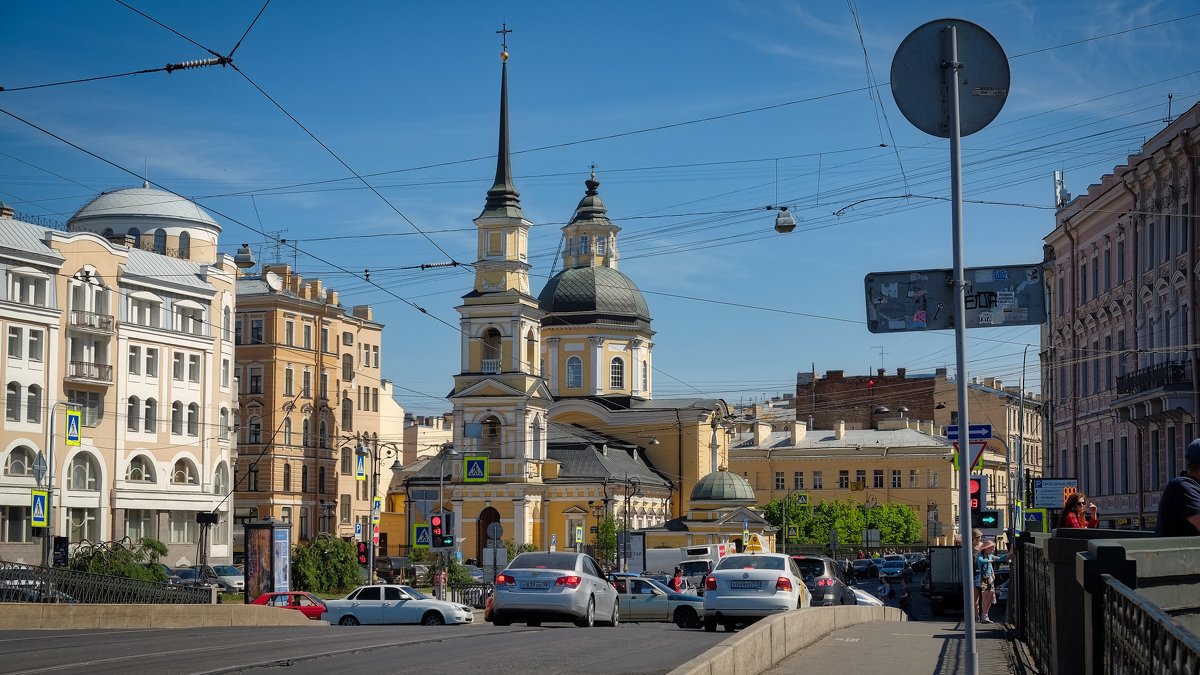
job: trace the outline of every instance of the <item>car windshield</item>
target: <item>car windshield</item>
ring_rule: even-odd
[[[823,561],[814,559],[797,559],[793,558],[802,575],[805,578],[824,575],[825,571],[825,566]]]
[[[243,573],[231,565],[217,565],[213,567],[215,573],[220,576],[238,576]]]
[[[719,570],[742,569],[784,570],[784,561],[783,557],[769,556],[739,555],[734,555],[722,559],[717,568]]]
[[[900,569],[905,566],[905,562],[901,561],[886,561],[882,566],[882,568],[889,569]]]
[[[509,569],[545,569],[574,570],[576,566],[577,555],[572,553],[558,553],[530,552],[519,554],[509,566]]]
[[[710,563],[705,560],[699,560],[697,561],[687,561],[683,562],[679,565],[684,576],[695,576],[705,574],[709,569]]]
[[[186,568],[176,569],[174,573],[182,579],[192,579],[196,578],[197,574],[195,570]]]
[[[665,593],[669,594],[673,594],[676,592],[661,582],[655,579],[646,579],[646,581],[659,590]]]
[[[427,596],[420,591],[410,586],[402,586],[401,588],[415,599],[431,599]]]

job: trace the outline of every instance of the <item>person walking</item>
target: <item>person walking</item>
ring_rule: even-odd
[[[1078,529],[1097,528],[1099,524],[1097,513],[1099,508],[1094,503],[1088,504],[1084,494],[1076,492],[1070,495],[1065,503],[1063,511],[1060,517],[1059,528],[1073,528]],[[1090,509],[1090,516],[1084,513]]]
[[[680,594],[683,590],[684,582],[682,576],[682,569],[677,565],[674,569],[673,577],[669,582],[669,587],[675,592]]]
[[[977,567],[979,575],[980,607],[979,623],[988,624],[993,623],[989,616],[990,609],[994,602],[995,596],[995,577],[994,564],[1007,559],[1007,554],[995,554],[996,545],[994,540],[988,539],[981,542],[980,551],[977,557]]]
[[[1170,480],[1164,490],[1160,500],[1156,528],[1156,535],[1161,537],[1192,536],[1200,535],[1200,438],[1192,441],[1185,449],[1184,456],[1186,467],[1180,475]]]
[[[978,618],[981,614],[981,577],[978,565],[978,558],[982,542],[982,530],[976,528],[972,530],[971,547],[971,556],[973,573],[973,603],[975,616]]]

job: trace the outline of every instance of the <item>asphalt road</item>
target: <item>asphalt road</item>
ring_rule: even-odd
[[[436,673],[493,672],[556,674],[665,673],[719,643],[728,634],[679,629],[672,624],[645,623],[583,629],[567,624],[547,624],[539,629],[517,626],[499,628],[487,623],[463,626],[327,626],[239,628],[94,630],[86,631],[0,631],[0,673],[240,673],[287,667],[287,673],[391,673],[401,671]]]

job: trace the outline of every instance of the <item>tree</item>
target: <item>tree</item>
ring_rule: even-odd
[[[764,518],[784,534],[785,514],[787,526],[798,528],[797,536],[786,539],[789,544],[825,545],[831,542],[830,532],[836,530],[839,542],[844,545],[863,544],[863,530],[869,525],[880,530],[880,544],[907,544],[919,541],[921,529],[920,521],[913,509],[905,504],[885,503],[869,507],[852,499],[823,501],[814,506],[799,505],[794,497],[790,501],[782,499],[770,502],[763,506]]]
[[[595,560],[606,569],[612,566],[617,550],[617,522],[611,515],[607,515],[599,523],[593,544],[593,551]]]
[[[318,537],[293,549],[291,566],[292,584],[295,589],[326,593],[351,589],[361,583],[362,579],[355,544],[322,532]]]
[[[155,538],[142,538],[135,544],[126,538],[115,542],[102,542],[82,547],[68,562],[68,569],[110,576],[115,576],[157,582],[167,582],[167,572],[157,563],[160,557],[168,553],[167,546]]]

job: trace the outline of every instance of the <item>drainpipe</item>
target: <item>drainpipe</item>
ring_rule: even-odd
[[[1200,294],[1197,289],[1196,252],[1197,243],[1194,238],[1188,245],[1187,274],[1190,280],[1188,287],[1189,326],[1185,325],[1188,334],[1184,344],[1195,342],[1198,333],[1197,308],[1197,299]],[[1189,214],[1183,223],[1185,240],[1188,232],[1196,232],[1191,223],[1196,217],[1197,198],[1200,197],[1200,190],[1197,190],[1195,179],[1197,167],[1194,152],[1188,150],[1187,141],[1191,141],[1190,128],[1181,131],[1180,135],[1185,138],[1184,148],[1187,159],[1187,177],[1189,197]],[[1200,410],[1200,389],[1195,386],[1197,379],[1197,371],[1200,366],[1200,350],[1189,349],[1191,364],[1191,376],[1193,396],[1193,419]],[[1191,440],[1184,438],[1183,443],[1189,443]]]
[[[1136,485],[1138,497],[1137,504],[1137,516],[1140,529],[1145,529],[1145,495],[1143,446],[1144,440],[1141,425],[1134,425],[1136,444]],[[1131,228],[1132,251],[1134,260],[1132,271],[1135,278],[1141,273],[1138,269],[1139,255],[1139,229],[1136,222],[1139,198],[1137,193],[1129,186],[1128,181],[1123,178],[1120,185],[1128,192],[1133,203],[1133,211],[1135,215],[1131,222]],[[1139,303],[1135,299],[1132,308],[1126,308],[1126,312],[1133,311],[1132,319],[1128,325],[1132,328],[1128,337],[1132,342],[1136,354],[1138,336],[1137,325]],[[1125,353],[1119,355],[1120,363],[1124,363]],[[1134,288],[1138,287],[1135,280]]]

